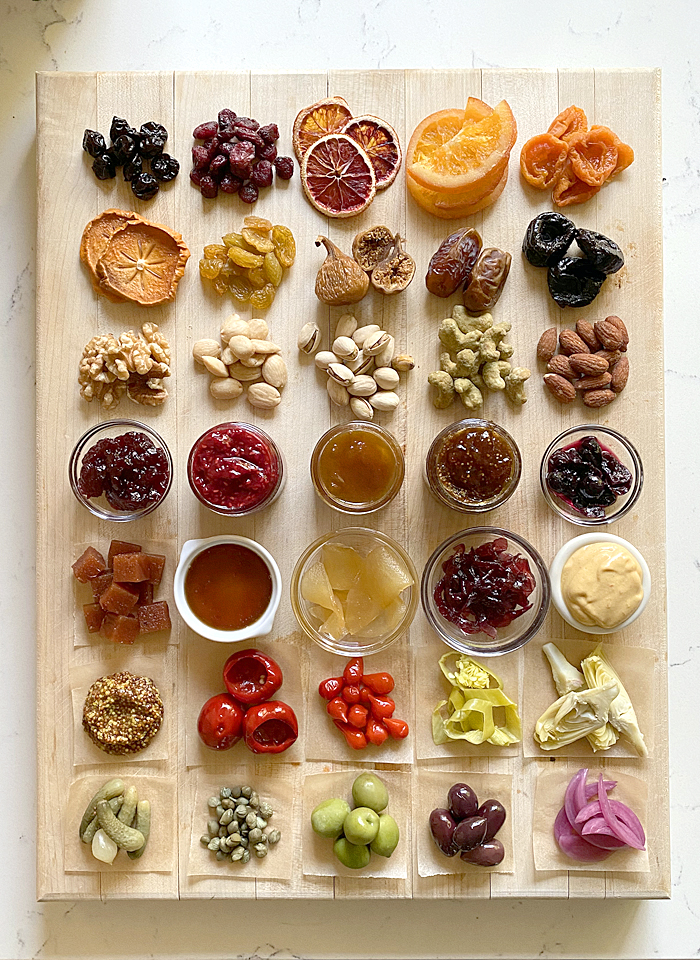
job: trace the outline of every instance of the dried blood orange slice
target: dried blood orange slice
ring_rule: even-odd
[[[357,141],[363,148],[369,157],[375,173],[377,191],[384,189],[394,182],[401,165],[402,155],[398,135],[392,126],[379,118],[369,115],[352,118],[344,127],[342,132]]]
[[[509,170],[506,164],[505,170],[497,184],[489,193],[477,200],[463,199],[462,194],[443,195],[433,191],[427,191],[417,183],[411,176],[407,173],[407,184],[409,192],[423,210],[441,219],[458,219],[470,216],[484,209],[496,201],[500,196],[505,188],[508,178]]]
[[[139,219],[130,222],[114,233],[105,251],[97,262],[97,273],[102,289],[144,306],[150,306],[174,299],[178,282],[184,273],[185,265],[190,255],[179,234],[164,226]]]
[[[301,179],[306,196],[315,208],[324,215],[339,218],[354,216],[367,208],[376,194],[376,180],[373,167],[369,157],[357,141],[343,134],[325,136],[315,142],[304,155],[301,168]]]
[[[345,100],[340,97],[333,97],[324,99],[301,110],[294,121],[293,130],[293,147],[298,160],[301,164],[304,155],[311,145],[323,137],[332,133],[339,133],[347,122],[352,118],[352,114]]]

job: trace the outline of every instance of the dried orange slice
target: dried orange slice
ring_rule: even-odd
[[[124,302],[125,298],[112,293],[101,287],[96,272],[98,260],[106,250],[113,235],[120,229],[133,220],[141,220],[137,213],[112,208],[105,211],[86,225],[81,239],[80,258],[89,271],[92,284],[96,292],[104,295],[113,302]]]
[[[495,188],[483,197],[477,200],[463,200],[460,194],[446,196],[432,191],[427,191],[413,180],[411,176],[407,173],[407,184],[409,192],[423,210],[441,219],[458,219],[470,216],[484,209],[496,201],[500,196],[505,188],[508,178],[509,170],[506,164],[505,170]]]
[[[520,158],[520,164],[522,176],[529,184],[537,189],[548,189],[558,180],[566,163],[568,154],[568,146],[566,142],[548,133],[535,135],[523,145]]]
[[[352,118],[352,114],[345,100],[340,97],[333,97],[324,99],[301,110],[294,121],[293,130],[293,148],[300,163],[311,145],[323,137],[332,133],[339,133],[347,122]]]
[[[402,155],[398,135],[392,126],[379,118],[369,115],[352,118],[343,128],[342,132],[357,141],[363,148],[369,157],[375,172],[377,190],[385,189],[395,180],[402,162]]]
[[[376,180],[373,167],[369,157],[357,141],[343,134],[325,136],[315,142],[304,155],[301,168],[301,179],[306,196],[314,207],[323,214],[335,218],[351,217],[364,211],[372,201],[376,193]]]
[[[166,227],[140,219],[129,222],[114,233],[106,249],[97,262],[97,273],[102,289],[144,306],[150,306],[174,299],[178,283],[184,272],[185,265],[190,255],[179,234]]]
[[[407,170],[418,184],[429,190],[445,193],[460,193],[491,173],[508,156],[517,136],[517,126],[508,102],[502,101],[489,113],[490,107],[471,97],[472,108],[461,112],[461,123],[459,123],[458,111],[440,111],[421,122],[412,135],[407,151]]]

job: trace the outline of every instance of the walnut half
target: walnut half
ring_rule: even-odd
[[[163,385],[163,378],[170,376],[170,351],[168,342],[154,323],[148,322],[142,326],[142,335],[130,330],[122,334],[117,338],[112,335],[93,337],[84,348],[79,367],[79,383],[81,396],[90,403],[95,398],[107,410],[115,409],[126,391],[134,402],[153,406],[162,404],[169,395]]]

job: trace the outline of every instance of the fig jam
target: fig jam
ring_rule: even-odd
[[[112,438],[101,439],[91,446],[83,458],[77,485],[79,493],[86,499],[98,498],[103,495],[114,510],[123,512],[138,511],[158,503],[166,494],[170,480],[170,470],[165,453],[146,434],[134,431]]]
[[[198,499],[215,512],[226,515],[240,515],[253,512],[273,502],[282,486],[283,466],[280,452],[269,436],[253,425],[242,423],[224,423],[211,428],[195,442],[189,455],[188,474],[191,487]]]
[[[575,511],[589,518],[605,519],[606,509],[614,505],[618,497],[629,492],[633,481],[632,474],[610,450],[600,444],[595,436],[585,436],[575,442],[554,452],[549,458],[547,465],[546,483],[551,493],[566,503]]]

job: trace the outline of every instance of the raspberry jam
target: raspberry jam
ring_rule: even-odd
[[[281,490],[283,478],[283,464],[280,451],[269,436],[257,427],[249,424],[232,422],[220,424],[210,429],[197,440],[191,450],[188,463],[188,476],[191,488],[200,501],[216,513],[227,515],[243,515],[259,510],[273,502]]]

